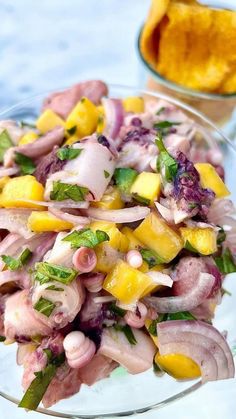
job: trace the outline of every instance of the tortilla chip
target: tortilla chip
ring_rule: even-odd
[[[153,0],[151,11],[141,37],[141,51],[145,59],[162,75],[169,80],[189,88],[207,92],[227,93],[236,92],[236,12],[225,10],[213,9],[200,5],[194,0]]]

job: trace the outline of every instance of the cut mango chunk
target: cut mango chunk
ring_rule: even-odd
[[[47,211],[33,211],[29,217],[28,220],[28,228],[32,231],[38,233],[43,232],[54,231],[58,232],[71,229],[74,226],[71,223],[60,219],[56,217],[52,214]]]
[[[79,141],[79,139],[77,135],[73,135],[68,138],[67,139],[64,144],[65,145],[71,145]]]
[[[176,379],[182,380],[187,379],[193,379],[201,376],[201,372],[199,366],[190,358],[182,354],[176,354],[160,355],[158,352],[155,357],[155,361],[163,370]]]
[[[153,283],[152,279],[147,275],[132,267],[127,263],[121,260],[119,260],[111,272],[107,276],[103,284],[103,288],[112,295],[123,303],[128,304],[134,303],[138,300],[143,296],[147,294],[146,291]]]
[[[108,244],[110,242],[105,242],[96,246],[95,250],[97,258],[97,262],[96,266],[94,270],[96,272],[101,272],[107,274],[113,269],[118,260],[121,254]]]
[[[108,235],[110,239],[108,243],[109,243],[109,245],[115,249],[120,252],[127,252],[129,244],[129,242],[126,236],[117,228],[115,223],[105,222],[99,221],[95,221],[90,224],[90,228],[94,231],[99,230],[105,231]]]
[[[139,113],[143,113],[144,111],[144,101],[142,97],[139,97],[136,96],[132,97],[128,97],[124,99],[123,98],[122,104],[123,102],[123,106],[126,112]]]
[[[5,177],[0,178],[0,191],[2,190],[4,186],[8,183],[9,179],[10,180],[12,179],[8,176],[3,176]]]
[[[145,200],[149,201],[148,204],[153,204],[155,200],[159,198],[161,191],[161,179],[160,174],[148,172],[141,172],[136,178],[133,184],[132,185],[130,192],[135,196],[138,198],[142,198]]]
[[[215,193],[217,198],[223,198],[231,194],[230,193],[230,192],[223,181],[218,174],[215,169],[211,164],[207,163],[197,163],[196,162],[195,167],[198,172],[200,176],[200,180],[202,188],[207,188],[212,189]]]
[[[122,228],[121,232],[126,236],[129,241],[129,243],[128,250],[132,250],[137,249],[144,247],[143,243],[139,240],[138,240],[134,234],[132,229],[128,227],[123,227],[125,228]]]
[[[92,202],[91,205],[91,206],[104,209],[120,209],[124,207],[124,203],[123,202],[121,199],[121,195],[119,189],[116,187],[112,188],[108,188],[110,189],[106,192],[104,194],[101,200],[96,202]]]
[[[211,228],[193,228],[183,227],[181,228],[180,229],[181,235],[186,245],[187,242],[198,252],[203,255],[209,255],[217,251],[217,235],[215,231]]]
[[[31,143],[32,143],[37,140],[39,136],[38,135],[38,134],[33,131],[30,131],[28,132],[20,138],[19,143],[19,145],[25,145]]]
[[[91,134],[96,131],[98,120],[98,116],[99,116],[97,108],[88,98],[84,97],[78,103],[71,112],[68,117],[66,123],[66,130],[70,129],[77,126],[76,133],[79,138],[82,138],[86,136]]]
[[[166,222],[157,215],[151,212],[146,218],[134,231],[135,236],[141,241],[143,242],[146,247],[156,252],[159,257],[164,260],[163,262],[167,263],[174,259],[183,247],[183,241],[181,237],[173,230],[166,224]]]
[[[65,127],[65,121],[61,118],[54,112],[50,109],[46,109],[39,117],[37,121],[36,122],[36,126],[39,131],[44,134],[49,131],[53,129],[57,126],[60,126]]]
[[[0,206],[7,208],[18,207],[44,209],[42,206],[31,203],[25,202],[25,200],[29,200],[44,201],[44,188],[42,184],[38,182],[34,176],[30,175],[22,176],[10,179],[5,185],[0,196]]]

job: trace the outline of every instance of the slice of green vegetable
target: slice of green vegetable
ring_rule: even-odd
[[[130,168],[116,168],[114,174],[114,179],[116,184],[122,193],[129,194],[130,192],[131,187],[136,178],[138,174],[139,173],[135,170]]]
[[[225,251],[223,251],[222,255],[218,257],[215,257],[215,261],[221,273],[226,274],[236,272],[236,265],[234,261],[233,256],[229,248],[226,248]]]
[[[59,148],[57,152],[57,157],[61,160],[70,160],[74,159],[80,155],[83,150],[81,149],[77,149],[69,147],[61,147],[63,148]]]
[[[70,199],[76,202],[83,201],[85,200],[85,198],[89,191],[87,188],[76,185],[69,184],[60,182],[59,181],[55,181],[54,183],[53,181],[53,189],[50,194],[50,199],[52,200],[61,201],[65,200]]]
[[[109,237],[107,233],[103,231],[99,230],[93,231],[89,228],[85,228],[78,231],[74,231],[68,235],[63,239],[63,241],[67,241],[71,243],[71,248],[77,248],[84,247],[93,248],[97,245],[105,241],[109,241]]]
[[[53,302],[49,300],[42,297],[40,297],[40,298],[34,306],[34,309],[47,317],[49,317],[52,313],[56,306]]]
[[[54,264],[51,264],[47,262],[38,262],[35,266],[36,271],[35,278],[36,280],[42,284],[51,281],[55,281],[60,282],[67,285],[71,283],[76,277],[78,274],[78,272],[71,268],[69,268],[62,266]]]
[[[143,248],[145,249],[140,249],[140,252],[144,261],[147,263],[149,268],[152,268],[157,265],[163,263],[163,261],[153,250],[147,249]]]
[[[15,152],[15,162],[19,167],[22,175],[29,175],[33,174],[36,168],[36,166],[32,160],[32,159],[18,152]]]
[[[4,155],[7,150],[8,149],[14,145],[9,134],[7,130],[5,128],[0,134],[0,161],[2,164],[4,157]]]
[[[171,182],[175,177],[177,173],[178,168],[178,164],[174,158],[169,154],[165,147],[161,136],[157,135],[155,142],[158,148],[160,153],[158,158],[157,161],[157,168],[165,178],[167,182]]]
[[[19,257],[20,258],[16,259],[10,256],[4,255],[1,256],[1,257],[3,261],[11,271],[15,271],[23,267],[28,261],[32,255],[32,252],[27,248],[26,248]]]
[[[137,341],[130,326],[126,324],[127,325],[120,325],[118,324],[114,326],[115,330],[120,331],[124,333],[128,341],[131,345],[133,345],[137,344]]]

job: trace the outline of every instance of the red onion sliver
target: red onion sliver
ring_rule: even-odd
[[[96,304],[100,304],[116,301],[115,297],[109,296],[101,296],[93,298],[94,303]]]
[[[63,220],[71,223],[75,225],[88,224],[90,221],[88,217],[78,216],[64,212],[58,209],[51,207],[50,206],[49,210],[54,216]]]
[[[21,199],[20,200],[21,202],[30,203],[41,206],[44,206],[50,208],[63,208],[83,209],[87,209],[89,206],[89,202],[86,201],[76,202],[70,200],[60,201],[61,202],[55,201],[41,201],[26,199],[25,200]]]
[[[122,101],[118,99],[103,98],[102,101],[104,108],[106,120],[105,124],[104,135],[105,135],[114,139],[118,136],[123,120],[124,115],[123,114],[123,108]]]
[[[96,254],[94,250],[90,248],[81,246],[83,247],[78,248],[75,252],[72,259],[74,265],[76,269],[80,272],[84,273],[91,272],[96,266],[97,262],[97,258]]]
[[[173,283],[173,282],[172,278],[168,275],[161,272],[155,271],[151,271],[147,272],[147,275],[152,278],[153,282],[157,284],[157,285],[161,285],[169,287],[172,287]]]
[[[172,223],[174,222],[173,214],[171,210],[163,205],[162,206],[159,202],[155,202],[155,205],[157,209],[161,215],[167,222]]]
[[[88,291],[94,293],[95,293],[99,292],[102,288],[103,283],[105,276],[103,273],[101,273],[97,272],[99,273],[94,273],[82,275],[79,276],[79,279],[82,280],[83,284]]]
[[[6,176],[11,176],[16,174],[19,173],[19,168],[17,167],[13,167],[11,168],[0,168],[0,178]]]
[[[9,230],[10,233],[17,233],[24,237],[26,239],[32,238],[31,237],[35,234],[29,230],[27,226],[28,218],[32,211],[33,210],[27,209],[21,209],[15,208],[7,209],[4,208],[0,209],[0,229],[5,229]]]
[[[84,211],[87,215],[88,216],[94,219],[113,222],[118,223],[127,223],[137,221],[143,219],[150,213],[150,209],[146,207],[139,206],[135,206],[135,207],[126,208],[118,210],[104,210],[97,208],[90,208],[85,211]]]
[[[0,286],[8,282],[17,281],[24,279],[24,277],[28,275],[27,273],[20,271],[14,271],[6,270],[1,272],[0,273]]]

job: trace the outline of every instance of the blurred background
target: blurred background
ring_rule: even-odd
[[[146,74],[139,60],[136,49],[138,31],[145,19],[150,4],[150,0],[48,0],[33,1],[29,0],[0,0],[0,58],[1,62],[0,81],[0,109],[38,93],[67,86],[84,79],[101,78],[110,82],[144,87],[146,82]],[[234,408],[236,393],[236,385],[231,383],[214,383],[206,385],[196,393],[160,411],[146,414],[140,417],[165,419],[173,416],[177,419],[205,419],[231,419],[235,417]],[[26,417],[26,413],[0,398],[0,419],[22,419]],[[230,6],[235,7],[236,0],[208,0],[208,4]],[[34,413],[28,413],[27,418],[34,419],[47,417]]]

